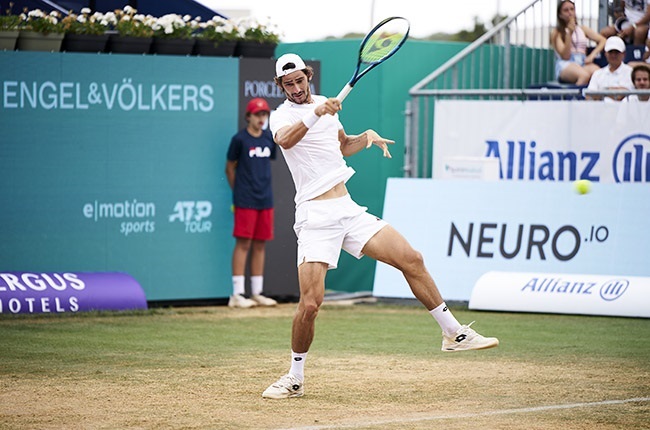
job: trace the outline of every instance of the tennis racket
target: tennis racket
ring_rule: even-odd
[[[356,83],[371,70],[388,59],[397,52],[408,38],[410,27],[409,21],[401,17],[390,17],[385,19],[378,24],[365,36],[360,45],[359,53],[356,68],[351,78],[336,97],[341,102],[345,99]],[[362,71],[362,65],[366,66]]]

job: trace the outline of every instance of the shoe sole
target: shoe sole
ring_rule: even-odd
[[[478,347],[469,348],[463,349],[442,349],[443,352],[460,352],[464,351],[481,350],[493,348],[498,346],[499,344],[498,338],[495,342]]]
[[[280,396],[267,395],[263,394],[262,395],[263,398],[279,400],[279,399],[294,398],[302,397],[305,393],[293,393],[289,394]]]

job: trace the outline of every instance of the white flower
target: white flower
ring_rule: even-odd
[[[91,9],[86,7],[87,8],[82,8],[81,11],[82,14],[89,14],[91,13]]]
[[[123,8],[123,11],[128,14],[133,14],[137,13],[137,10],[132,7],[133,6],[127,5]]]

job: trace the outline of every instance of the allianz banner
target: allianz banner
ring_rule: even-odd
[[[453,160],[462,157],[485,157],[499,159],[499,177],[504,180],[543,181],[572,181],[578,179],[586,179],[596,182],[639,182],[650,183],[650,103],[622,103],[555,101],[474,101],[440,100],[435,103],[435,115],[433,157],[433,178],[441,179]]]
[[[239,62],[237,58],[115,55],[21,52],[0,52],[0,198],[0,271],[63,272],[124,272],[135,278],[145,291],[147,301],[227,297],[231,291],[230,262],[233,243],[232,235],[231,192],[224,174],[226,150],[232,135],[237,131]]]

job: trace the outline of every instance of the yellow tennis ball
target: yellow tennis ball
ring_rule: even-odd
[[[580,180],[578,180],[574,182],[574,188],[577,193],[581,195],[588,194],[591,190],[592,185],[591,181],[584,179]]]

